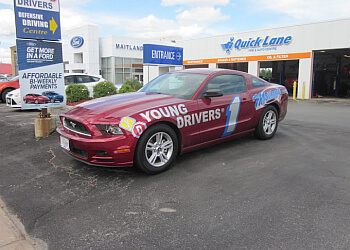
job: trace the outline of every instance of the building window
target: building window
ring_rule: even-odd
[[[102,58],[101,61],[101,69],[102,77],[109,81],[113,82],[112,77],[112,70],[111,59],[110,57],[108,58]]]
[[[83,53],[74,53],[74,63],[83,63]]]
[[[122,85],[126,80],[131,79],[136,79],[141,82],[143,81],[143,60],[141,59],[129,58],[124,58],[116,57],[115,60],[115,81],[116,85]]]

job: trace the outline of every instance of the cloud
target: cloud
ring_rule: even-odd
[[[179,14],[176,18],[179,22],[181,24],[189,24],[198,23],[204,25],[213,23],[224,20],[230,19],[230,17],[228,16],[223,15],[220,8],[214,9],[216,8],[210,7],[198,7],[188,10],[186,10]]]
[[[140,38],[161,40],[165,39],[169,39],[171,40],[176,39],[180,39],[184,37],[188,38],[198,35],[202,32],[204,28],[196,24],[186,25],[180,25],[173,20],[165,19],[160,19],[152,15],[150,15],[145,18],[140,19],[136,20],[132,19],[124,20],[127,33],[128,36],[138,37]]]
[[[63,34],[65,30],[69,30],[80,27],[87,24],[89,22],[85,21],[90,19],[89,18],[70,8],[68,8],[62,7],[61,10],[60,14],[61,16],[60,21],[61,19],[61,26],[62,32]]]
[[[335,0],[331,1],[327,0],[318,0],[298,1],[296,4],[295,0],[283,0],[285,1],[277,0],[252,0],[252,3],[256,6],[255,10],[266,11],[272,11],[276,13],[285,14],[296,19],[304,21],[315,21],[340,18],[349,17],[350,7],[350,1],[344,0]]]
[[[5,36],[14,35],[15,33],[15,22],[14,11],[10,9],[0,9],[0,24],[1,22],[0,36]]]
[[[0,3],[3,4],[12,6],[13,3],[15,3],[11,0],[0,0]]]
[[[11,63],[11,54],[10,49],[0,48],[0,62],[3,63]]]
[[[161,5],[164,6],[184,5],[190,5],[205,6],[224,5],[228,5],[230,1],[231,0],[214,0],[216,1],[210,0],[162,0]]]

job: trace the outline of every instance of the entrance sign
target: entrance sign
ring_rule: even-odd
[[[60,15],[59,4],[59,0],[14,0],[16,27],[17,38],[50,40],[57,41],[61,39]]]
[[[162,65],[175,65],[182,66],[183,64],[183,48],[177,47],[159,45],[151,44],[144,44],[143,47],[143,63],[145,64]]]

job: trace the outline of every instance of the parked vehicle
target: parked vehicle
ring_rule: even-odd
[[[60,146],[73,157],[88,164],[106,166],[122,166],[135,165],[145,172],[151,174],[159,173],[168,169],[178,154],[254,132],[259,139],[271,139],[277,131],[278,122],[284,119],[287,111],[288,93],[284,86],[273,84],[243,72],[223,69],[189,69],[167,73],[160,76],[149,83],[137,92],[104,97],[83,103],[67,111],[61,115],[62,125],[58,127],[57,131],[60,135]]]
[[[80,73],[66,73],[64,77],[66,87],[67,86],[71,84],[80,84],[84,85],[88,88],[91,98],[93,95],[93,88],[97,83],[102,82],[106,82],[106,80],[100,76],[86,74]]]
[[[42,95],[47,97],[49,98],[51,103],[58,102],[63,102],[64,98],[63,95],[61,95],[53,91],[46,91],[42,93]]]
[[[0,97],[2,102],[6,102],[6,94],[10,92],[15,89],[18,89],[19,87],[19,78],[18,76],[13,78],[9,81],[4,82],[0,82]]]
[[[22,103],[20,92],[20,88],[16,89],[7,93],[6,98],[6,105],[13,108],[21,108],[21,101]]]
[[[51,100],[48,97],[33,93],[31,94],[27,94],[27,95],[23,97],[23,101],[26,103],[43,104],[47,103]]]

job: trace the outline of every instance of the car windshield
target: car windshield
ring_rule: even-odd
[[[191,99],[201,85],[208,76],[208,75],[204,74],[186,73],[172,72],[174,73],[168,73],[160,76],[150,82],[138,91],[143,92],[156,93],[168,95],[183,99]]]
[[[15,80],[19,79],[19,76],[15,76],[17,77],[13,77],[13,78],[9,80],[11,81],[15,81]]]

